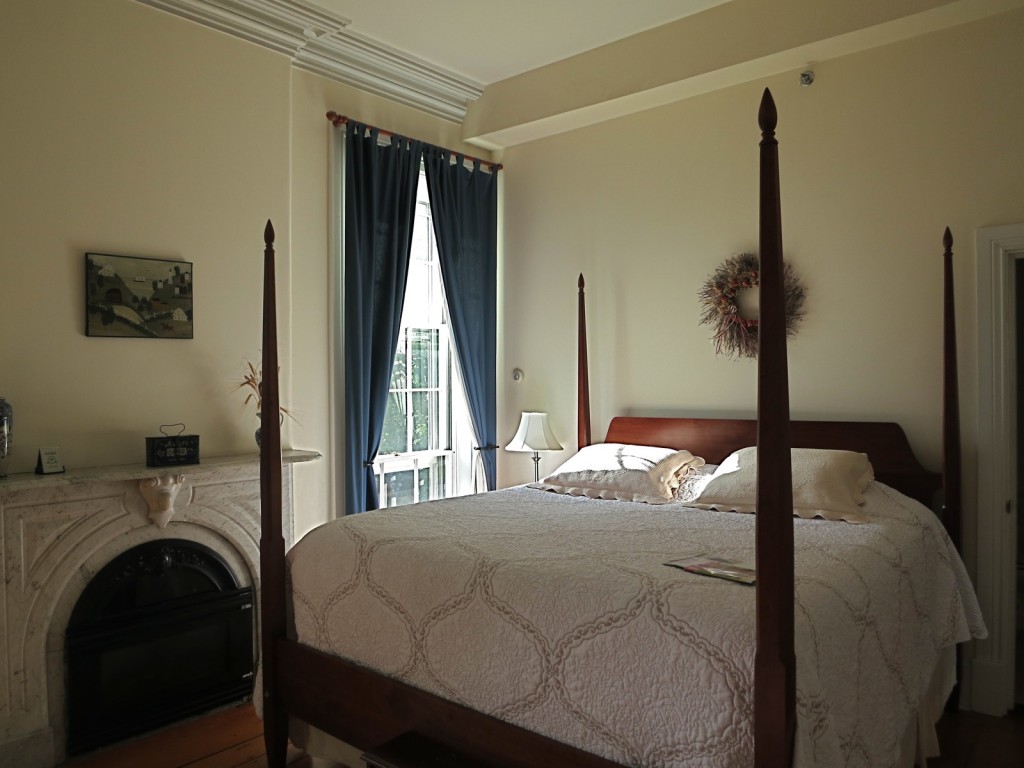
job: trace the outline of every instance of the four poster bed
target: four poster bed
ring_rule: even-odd
[[[917,751],[929,751],[928,733],[953,685],[952,650],[957,643],[985,632],[954,544],[960,536],[959,440],[949,232],[944,238],[946,292],[943,474],[928,473],[917,461],[897,423],[789,421],[775,107],[767,90],[761,104],[760,323],[757,420],[614,418],[603,443],[591,444],[583,287],[580,279],[579,453],[573,460],[587,478],[599,477],[579,457],[612,456],[612,475],[670,490],[663,498],[642,498],[635,485],[606,494],[572,475],[576,487],[550,482],[347,518],[320,526],[285,555],[281,526],[280,429],[273,419],[263,427],[261,450],[263,520],[261,546],[262,709],[269,766],[284,766],[290,716],[365,751],[414,731],[482,766],[745,766],[910,765]],[[754,588],[667,567],[664,561],[701,552],[751,560],[756,548],[757,583]],[[854,505],[842,512],[819,508],[822,482],[806,483],[806,458],[816,467],[822,458],[854,462]],[[277,371],[273,230],[267,222],[265,259],[263,371]],[[732,513],[728,502],[700,503],[721,479],[755,476],[756,515]],[[279,407],[276,376],[267,376],[262,395],[266,410]],[[942,522],[930,511],[940,497]],[[757,445],[756,457],[735,451]]]

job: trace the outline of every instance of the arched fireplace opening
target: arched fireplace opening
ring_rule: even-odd
[[[179,539],[162,539],[139,545],[115,558],[90,581],[72,611],[66,634],[66,697],[68,713],[67,755],[79,754],[242,699],[252,693],[254,648],[253,588],[239,588],[236,576],[216,552],[198,543]]]

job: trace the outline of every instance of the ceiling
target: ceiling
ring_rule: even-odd
[[[293,65],[454,122],[463,121],[469,105],[479,99],[487,86],[545,66],[591,52],[716,7],[729,6],[730,0],[457,0],[185,0],[137,0],[141,2],[290,56]]]
[[[461,125],[463,141],[493,151],[692,97],[707,92],[788,72],[796,74],[838,57],[961,24],[1024,6],[1024,0],[793,0],[551,0],[191,0],[137,0],[289,56],[293,66]]]
[[[430,0],[423,2],[396,0],[310,0],[314,4],[350,21],[346,29],[405,52],[484,86],[722,4],[728,0],[516,0],[512,3],[505,0]]]

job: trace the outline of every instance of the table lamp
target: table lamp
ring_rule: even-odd
[[[523,412],[517,432],[510,443],[506,446],[506,450],[521,452],[533,452],[534,478],[535,482],[539,481],[539,451],[559,450],[563,448],[554,435],[548,422],[548,414],[541,412]]]

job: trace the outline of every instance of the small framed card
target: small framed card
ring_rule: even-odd
[[[65,467],[59,457],[59,451],[58,447],[44,447],[39,449],[35,474],[42,474],[61,473],[65,471]]]

